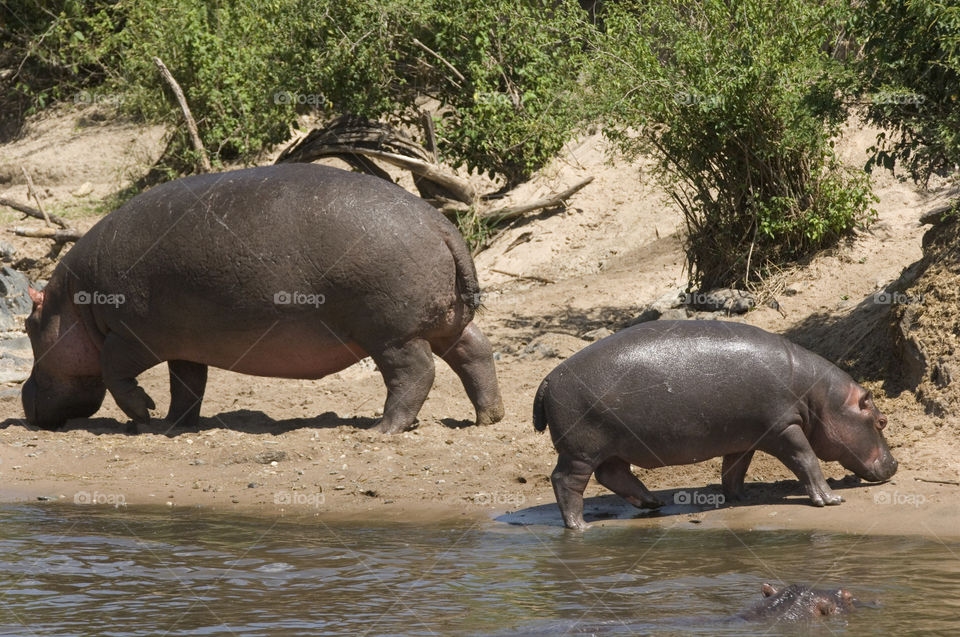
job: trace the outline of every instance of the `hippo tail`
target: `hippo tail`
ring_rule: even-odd
[[[545,431],[548,423],[544,406],[544,401],[549,381],[545,378],[541,383],[536,393],[533,408],[533,424],[536,431],[541,432]]]
[[[457,293],[462,302],[474,311],[479,310],[482,302],[480,286],[472,256],[463,239],[453,224],[446,222],[440,227],[443,239],[451,253],[455,263]]]

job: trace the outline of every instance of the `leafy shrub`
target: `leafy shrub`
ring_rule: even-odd
[[[796,0],[774,3],[758,0],[684,2],[679,0],[634,1],[608,4],[591,74],[600,116],[606,123],[605,130],[627,154],[650,152],[658,159],[658,174],[671,198],[683,212],[687,229],[687,255],[693,281],[704,289],[759,280],[769,265],[793,259],[831,243],[857,225],[870,221],[872,197],[867,176],[844,169],[836,157],[831,140],[846,116],[841,90],[851,81],[828,47],[846,17],[842,1],[812,3]]]
[[[868,99],[868,117],[873,123],[895,132],[891,138],[882,133],[870,164],[880,164],[892,169],[897,162],[903,163],[915,179],[926,181],[932,173],[953,170],[960,162],[960,7],[956,3],[931,0],[867,0],[857,3],[850,30],[862,45],[862,53],[857,60],[861,91]]]
[[[19,87],[39,99],[63,98],[73,90],[103,82],[102,90],[116,92],[125,111],[151,121],[179,122],[179,111],[151,60],[160,56],[184,90],[208,152],[221,159],[251,159],[266,147],[286,140],[299,112],[311,110],[332,115],[348,113],[394,123],[416,124],[425,95],[437,100],[439,119],[437,128],[439,149],[451,163],[501,175],[511,184],[525,177],[556,153],[578,122],[576,84],[585,26],[577,3],[514,3],[501,0],[251,0],[240,2],[207,2],[203,0],[145,0],[134,2],[47,0],[39,12],[3,7],[0,19],[21,28],[22,52],[37,63],[36,72]],[[189,146],[183,136],[171,146],[171,152],[190,164]],[[55,87],[36,79],[56,75]]]

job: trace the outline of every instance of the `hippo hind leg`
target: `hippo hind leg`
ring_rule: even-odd
[[[656,498],[630,470],[630,464],[623,460],[615,457],[606,460],[597,467],[594,474],[599,483],[634,506],[640,508],[658,508],[663,506],[663,502]]]
[[[558,462],[551,476],[551,482],[553,486],[558,506],[560,510],[566,527],[575,530],[585,530],[587,525],[583,517],[583,493],[595,468],[588,463],[560,453]]]
[[[483,425],[497,423],[504,415],[504,409],[498,385],[492,349],[488,339],[472,321],[455,340],[432,340],[431,345],[433,351],[445,361],[459,377],[476,411],[476,424]]]
[[[103,380],[105,385],[122,411],[137,424],[145,424],[149,422],[149,410],[155,408],[155,403],[137,382],[136,378],[139,374],[160,362],[140,341],[127,339],[112,331],[106,336],[101,352],[101,364]]]
[[[383,417],[375,428],[384,433],[397,433],[411,427],[416,421],[417,416],[433,384],[435,370],[430,344],[422,339],[413,339],[400,346],[388,348],[378,353],[370,353],[383,376],[387,389],[387,396],[383,412]]]
[[[738,501],[744,498],[744,482],[747,471],[754,454],[754,449],[743,452],[724,455],[721,472],[721,480],[724,497],[729,501]]]
[[[183,360],[172,360],[168,362],[170,380],[171,396],[170,407],[166,418],[173,426],[194,429],[199,426],[199,416],[208,374],[208,367],[202,364]]]

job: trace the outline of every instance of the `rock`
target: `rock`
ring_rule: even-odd
[[[679,308],[675,309],[669,309],[662,313],[658,320],[687,320],[690,316],[687,310],[683,308]]]
[[[93,192],[94,188],[91,182],[88,181],[83,183],[74,191],[71,194],[76,197],[83,197],[88,195]]]
[[[558,356],[557,351],[551,346],[541,343],[529,343],[522,351],[520,357],[523,358],[531,355],[535,355],[540,358],[554,358]]]
[[[582,339],[589,341],[596,341],[611,335],[615,332],[605,327],[601,327],[596,329],[588,331],[582,335]]]
[[[9,243],[4,241],[0,241],[0,259],[7,261],[11,261],[16,254],[16,249],[13,245]]]
[[[32,309],[32,302],[28,293],[29,281],[24,274],[7,266],[3,266],[0,270],[0,331],[9,331],[20,330],[22,326],[20,318],[28,316]]]
[[[789,285],[784,289],[783,294],[785,296],[791,297],[796,295],[802,292],[803,287],[800,283],[794,282]]]
[[[756,300],[753,294],[743,290],[728,288],[718,288],[705,293],[692,293],[687,295],[687,304],[700,311],[717,312],[721,311],[730,314],[741,314],[745,313],[756,305]]]
[[[666,293],[645,307],[641,313],[635,318],[627,323],[628,326],[650,321],[661,319],[665,313],[676,308],[680,308],[683,304],[683,294],[681,290],[677,289]]]

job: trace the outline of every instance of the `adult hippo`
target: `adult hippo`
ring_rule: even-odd
[[[816,459],[834,460],[870,482],[888,480],[898,469],[881,432],[887,421],[874,404],[870,393],[832,363],[784,338],[749,325],[717,321],[655,321],[630,327],[592,344],[559,365],[541,383],[534,402],[533,423],[539,432],[548,426],[559,458],[551,479],[566,527],[584,529],[582,495],[592,473],[604,486],[638,507],[657,507],[661,504],[629,469],[631,464],[646,468],[695,463],[722,455],[722,486],[727,499],[740,498],[747,469],[757,448],[779,458],[800,480],[815,506],[840,504],[843,498],[829,489]]]
[[[412,425],[433,383],[435,352],[457,372],[475,408],[477,424],[494,423],[504,415],[490,344],[472,320],[479,305],[479,286],[470,253],[454,226],[426,202],[381,179],[317,165],[287,164],[188,177],[158,186],[134,198],[98,222],[59,263],[43,292],[31,291],[35,307],[26,322],[36,361],[21,394],[28,423],[54,429],[70,418],[92,416],[99,408],[107,389],[125,414],[137,423],[147,422],[155,403],[136,382],[137,375],[164,360],[169,364],[171,399],[168,420],[183,426],[197,426],[209,365],[251,375],[314,379],[338,372],[368,355],[377,363],[388,390],[379,431],[396,433]]]

